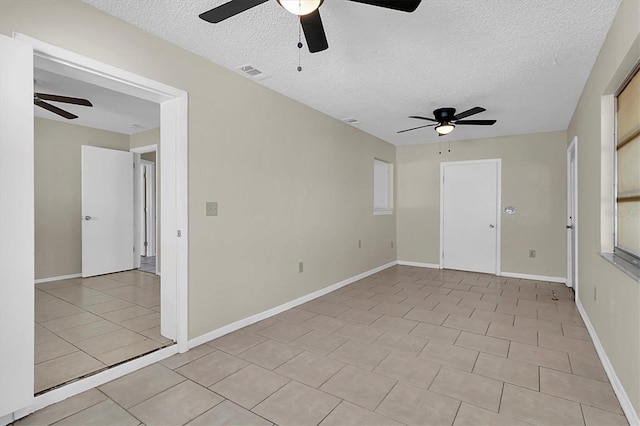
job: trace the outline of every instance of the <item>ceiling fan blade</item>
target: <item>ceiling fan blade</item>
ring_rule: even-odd
[[[52,105],[40,100],[34,100],[34,104],[48,110],[53,113],[63,117],[64,118],[69,119],[73,119],[78,118],[78,116]]]
[[[459,120],[466,117],[480,113],[486,111],[486,109],[481,107],[475,107],[465,111],[457,114],[451,119],[454,120]]]
[[[403,130],[396,132],[398,133],[402,133],[406,132],[423,128],[428,127],[432,127],[438,125],[436,124],[428,124],[430,125],[426,125],[413,128]]]
[[[69,97],[49,94],[39,93],[34,93],[40,100],[44,100],[60,102],[79,105],[90,107],[94,106],[89,100],[78,98]]]
[[[421,0],[349,0],[355,2],[366,4],[379,7],[387,8],[401,11],[406,12],[414,12],[421,2]]]
[[[492,125],[496,123],[496,120],[460,120],[462,121],[457,121],[456,120],[455,125]]]
[[[211,23],[218,23],[222,21],[268,1],[269,0],[232,0],[228,2],[203,13],[199,15],[200,18]]]
[[[437,123],[439,121],[435,120],[437,119],[431,118],[420,116],[409,116],[409,118],[419,119],[424,120],[432,121]]]
[[[300,16],[300,20],[307,44],[310,52],[313,53],[319,52],[327,49],[328,45],[324,29],[320,15],[319,10],[316,9],[315,11],[307,15]]]

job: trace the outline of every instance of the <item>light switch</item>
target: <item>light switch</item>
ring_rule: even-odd
[[[206,216],[217,216],[218,214],[218,202],[206,202]]]

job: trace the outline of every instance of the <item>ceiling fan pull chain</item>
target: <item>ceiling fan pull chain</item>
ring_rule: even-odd
[[[302,17],[298,16],[299,23],[298,28],[299,30],[297,48],[298,46],[298,64],[297,71],[300,72],[302,71],[301,62],[301,53],[303,45],[301,41],[302,26],[301,22],[301,18]]]

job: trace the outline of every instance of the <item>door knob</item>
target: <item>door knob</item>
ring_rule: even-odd
[[[92,217],[87,215],[88,216],[85,216],[81,217],[81,220],[85,220],[88,221],[92,219]]]
[[[494,228],[496,227],[492,224],[490,224],[489,227],[493,229]]]

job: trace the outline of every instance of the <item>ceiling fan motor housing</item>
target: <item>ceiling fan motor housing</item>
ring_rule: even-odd
[[[443,122],[449,122],[454,119],[456,109],[451,107],[444,107],[446,108],[441,108],[434,110],[433,114],[434,112],[435,119],[442,123]]]

